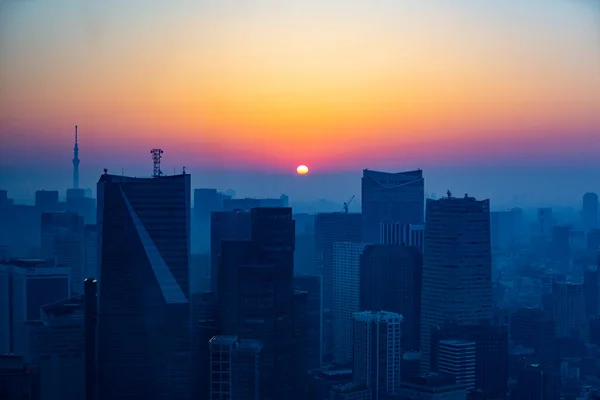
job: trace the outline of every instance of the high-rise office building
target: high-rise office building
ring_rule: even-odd
[[[430,369],[431,333],[434,328],[448,321],[455,321],[462,325],[475,324],[482,320],[492,321],[493,314],[489,200],[478,201],[472,197],[456,198],[449,196],[440,200],[427,200],[424,261],[423,268],[421,314],[421,333],[420,348],[422,356],[422,371],[427,373]]]
[[[290,208],[256,208],[251,210],[251,241],[222,241],[219,265],[217,318],[223,335],[232,335],[242,339],[250,339],[259,340],[264,346],[261,357],[263,364],[261,383],[265,394],[262,399],[296,398],[299,394],[296,390],[298,381],[303,380],[295,364],[301,355],[297,353],[294,345],[297,339],[295,332],[297,325],[294,320],[296,307],[293,283],[294,236],[295,230]]]
[[[535,349],[537,354],[549,354],[556,335],[555,330],[555,323],[554,319],[550,313],[539,308],[520,308],[511,315],[511,328],[510,333],[512,341],[517,345],[523,346]]]
[[[322,276],[298,275],[294,275],[294,289],[307,292],[307,302],[306,306],[307,310],[306,333],[306,347],[307,369],[313,369],[320,368],[322,361],[322,345],[321,341],[322,333]]]
[[[424,180],[422,170],[409,171],[398,173],[389,173],[364,169],[362,180],[362,198],[363,242],[375,244],[379,243],[381,223],[398,223],[403,225],[422,224],[424,220]]]
[[[318,213],[315,218],[314,261],[315,274],[321,275],[323,279],[323,334],[322,338],[324,359],[330,360],[333,347],[333,313],[332,309],[333,303],[333,286],[334,272],[333,268],[334,250],[334,242],[348,242],[357,243],[361,242],[362,236],[362,218],[361,214],[336,212],[338,213]]]
[[[32,352],[40,373],[40,386],[41,400],[63,399],[68,400],[80,400],[85,399],[85,371],[84,308],[84,295],[77,296],[40,307],[42,324],[34,328]]]
[[[439,372],[454,376],[457,383],[463,385],[466,389],[470,390],[475,388],[476,376],[476,346],[475,342],[463,340],[443,340],[438,343],[438,364],[437,368]]]
[[[530,364],[523,367],[518,376],[518,380],[510,396],[511,399],[520,400],[560,400],[561,387],[560,376],[554,372],[539,364]]]
[[[563,338],[567,338],[584,339],[586,331],[585,292],[584,284],[567,282],[558,282],[553,285],[552,292],[552,313],[556,322],[556,337]]]
[[[98,399],[185,399],[189,398],[190,376],[190,308],[189,301],[190,175],[163,176],[151,178],[135,178],[105,174],[98,181],[98,222],[101,245],[98,296],[99,305],[97,334],[98,350]]]
[[[261,374],[261,353],[263,346],[258,340],[240,340],[235,336],[215,336],[209,341],[210,353],[210,377],[211,387],[210,400],[230,400],[237,399],[258,400],[262,398],[260,374]]]
[[[221,252],[222,242],[226,240],[234,241],[241,240],[250,240],[251,236],[251,212],[241,211],[238,210],[234,211],[227,211],[213,212],[210,216],[210,239],[211,291],[218,294],[219,268],[219,259]]]
[[[41,320],[40,307],[70,297],[70,269],[66,267],[56,267],[54,262],[36,259],[12,259],[0,265],[0,354],[9,353],[29,353],[30,337],[24,323],[31,321],[37,321]]]
[[[388,395],[398,393],[401,380],[400,367],[402,358],[401,343],[401,330],[402,316],[398,314],[384,311],[362,311],[354,314],[353,365],[353,378],[356,385],[368,387],[371,391],[373,400],[386,399]]]
[[[422,274],[422,255],[418,248],[399,245],[367,245],[360,257],[360,309],[365,311],[372,310],[383,310],[397,313],[403,316],[403,330],[402,347],[404,351],[415,351],[419,349],[420,331],[420,318]]]
[[[599,201],[597,193],[586,193],[583,197],[582,217],[585,230],[589,232],[591,230],[599,228]]]
[[[571,248],[570,240],[571,236],[571,230],[570,226],[554,226],[552,230],[551,249],[551,253],[552,259],[556,266],[556,269],[561,272],[566,274],[570,272]]]
[[[43,212],[41,218],[41,244],[42,256],[46,259],[54,259],[57,264],[71,269],[71,292],[79,294],[83,294],[84,264],[84,253],[85,249],[84,234],[84,222],[83,217],[76,213],[72,212]]]
[[[360,311],[360,257],[364,250],[366,245],[361,243],[339,242],[334,243],[333,266],[334,273],[333,280],[333,305],[332,309],[333,337],[333,361],[339,365],[349,365],[352,360],[352,339],[353,313]]]
[[[412,378],[401,384],[400,391],[402,398],[420,400],[467,400],[467,391],[462,384],[457,384],[454,376],[440,373],[429,373]]]

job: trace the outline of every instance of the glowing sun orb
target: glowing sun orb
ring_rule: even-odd
[[[296,170],[298,175],[306,175],[309,171],[308,167],[305,165],[299,165]]]

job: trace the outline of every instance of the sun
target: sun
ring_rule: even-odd
[[[299,175],[306,175],[309,171],[308,167],[305,165],[299,165],[296,170]]]

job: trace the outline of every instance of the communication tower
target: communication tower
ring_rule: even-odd
[[[163,150],[155,148],[155,149],[150,150],[151,155],[152,153],[153,163],[153,177],[158,177],[162,175],[164,175],[163,174],[160,168],[161,159],[162,159]]]

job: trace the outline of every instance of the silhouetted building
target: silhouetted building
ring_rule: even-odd
[[[306,233],[300,234],[296,233],[296,250],[294,254],[294,268],[295,274],[312,275],[320,275],[320,271],[315,268],[315,237],[314,233]]]
[[[520,308],[511,315],[511,328],[510,332],[511,338],[515,344],[535,349],[536,353],[541,354],[549,354],[556,334],[555,329],[555,323],[554,319],[550,313],[538,308]]]
[[[372,400],[386,399],[388,394],[395,394],[399,391],[401,379],[401,330],[402,316],[396,313],[384,312],[363,311],[354,314],[353,366],[353,373],[354,383],[359,386],[365,386],[370,389]]]
[[[600,253],[600,229],[593,229],[587,233],[587,255],[590,260],[597,260]]]
[[[97,309],[98,304],[97,299],[97,279],[86,278],[84,282],[84,361],[85,379],[84,383],[85,387],[85,400],[96,400],[97,386],[97,368],[96,345]]]
[[[211,217],[211,213],[218,211],[222,211],[224,195],[215,189],[202,188],[194,190],[194,203],[192,223],[192,253],[209,253],[211,249],[210,245]]]
[[[568,273],[569,271],[571,255],[570,239],[571,233],[571,228],[567,226],[555,226],[552,230],[551,257],[556,264],[558,270],[564,273]]]
[[[239,340],[234,336],[215,336],[210,341],[210,375],[211,389],[210,400],[240,399],[255,400],[262,399],[261,376],[261,353],[264,346],[257,340]]]
[[[251,241],[222,241],[218,287],[218,319],[222,335],[234,335],[241,339],[253,339],[263,342],[261,380],[265,394],[261,399],[298,399],[297,382],[304,380],[295,364],[301,355],[296,352],[294,345],[297,341],[296,330],[298,326],[294,319],[298,304],[294,302],[293,278],[294,226],[290,208],[256,208],[251,210]]]
[[[599,227],[598,223],[599,221],[599,201],[597,193],[586,193],[583,197],[582,217],[584,226],[584,229],[588,232]]]
[[[332,309],[333,305],[333,281],[334,277],[333,264],[334,253],[333,246],[335,242],[360,242],[362,237],[362,218],[361,214],[351,213],[347,213],[317,213],[315,219],[315,249],[314,253],[315,261],[315,274],[323,276],[323,336],[322,340],[323,346],[323,356],[330,360],[333,349],[333,313]]]
[[[35,192],[35,206],[39,212],[53,212],[60,211],[59,192],[54,190],[50,191],[43,190],[39,190]]]
[[[98,299],[99,305],[97,337],[98,371],[98,399],[188,399],[190,392],[190,306],[189,299],[190,175],[163,176],[151,178],[135,178],[103,174],[98,183],[98,221],[101,243]]]
[[[86,398],[86,376],[84,306],[84,296],[80,295],[41,307],[41,318],[42,324],[34,328],[32,352],[40,373],[40,386],[41,400],[81,400]]]
[[[383,310],[393,312],[403,316],[403,330],[402,347],[404,351],[419,349],[422,265],[422,255],[418,248],[399,245],[367,245],[360,257],[360,301],[359,306],[361,310]]]
[[[585,304],[585,298],[584,285],[567,282],[558,282],[553,285],[552,294],[552,313],[556,323],[556,337],[561,338],[570,337],[568,338],[583,339],[586,331]]]
[[[333,362],[339,365],[349,365],[352,360],[352,339],[353,313],[360,311],[360,257],[365,248],[365,244],[360,243],[336,242],[334,245],[334,255],[333,266],[334,270],[333,293],[333,316],[332,320],[333,330]]]
[[[457,384],[454,376],[437,373],[428,373],[404,382],[402,382],[400,390],[401,395],[400,399],[431,400],[467,400],[467,391],[462,384]]]
[[[439,342],[443,340],[461,340],[475,343],[475,388],[492,398],[504,398],[508,390],[508,326],[496,325],[483,321],[479,324],[467,325],[454,322],[440,326],[432,337],[432,344],[431,365],[433,370],[439,370]]]
[[[249,240],[251,237],[251,213],[246,211],[241,211],[231,211],[213,212],[210,217],[210,249],[211,277],[211,290],[218,294],[219,266],[219,259],[221,252],[221,243],[225,240],[229,240],[233,241],[240,240]]]
[[[99,272],[99,254],[100,250],[99,245],[99,232],[97,224],[90,225],[86,224],[83,229],[83,250],[84,254],[83,265],[83,278],[92,278],[98,276]]]
[[[516,241],[515,214],[511,211],[492,211],[490,214],[490,222],[491,244],[493,252],[505,251],[511,247]]]
[[[28,354],[30,345],[30,334],[24,323],[31,321],[37,321],[41,319],[40,308],[44,305],[68,298],[70,294],[70,270],[66,267],[56,267],[54,263],[46,260],[34,259],[12,259],[0,266],[0,354],[13,353]]]
[[[9,354],[0,354],[0,399],[13,400],[33,400],[33,377],[23,355]]]
[[[58,265],[65,266],[69,268],[71,272],[71,292],[79,294],[83,294],[84,242],[84,220],[79,214],[72,212],[44,212],[41,217],[42,221],[41,243],[42,257],[46,259],[54,259]]]
[[[441,325],[450,320],[463,324],[476,324],[483,320],[491,321],[493,316],[489,200],[478,201],[471,197],[463,198],[446,197],[439,200],[427,200],[424,262],[423,266],[421,316],[421,333],[420,348],[422,356],[422,371],[427,372],[430,368],[431,333],[434,327]]]
[[[547,370],[539,364],[528,364],[520,371],[517,384],[511,394],[511,400],[560,400],[560,379],[559,375]]]
[[[585,303],[586,318],[590,319],[596,316],[600,315],[600,273],[599,266],[588,266],[584,271],[584,281]]]
[[[366,243],[378,244],[380,240],[381,223],[396,223],[404,225],[417,224],[422,224],[424,220],[424,182],[422,170],[409,171],[398,173],[389,173],[364,169],[362,180],[362,201],[363,235],[362,241]]]
[[[84,220],[86,224],[96,224],[96,199],[85,196],[85,189],[78,189],[72,188],[67,190],[66,195],[66,201],[65,205],[67,210],[79,214]]]
[[[306,347],[307,369],[316,369],[321,367],[322,359],[322,348],[321,344],[322,330],[322,276],[298,275],[294,275],[294,289],[304,291],[307,293]]]

